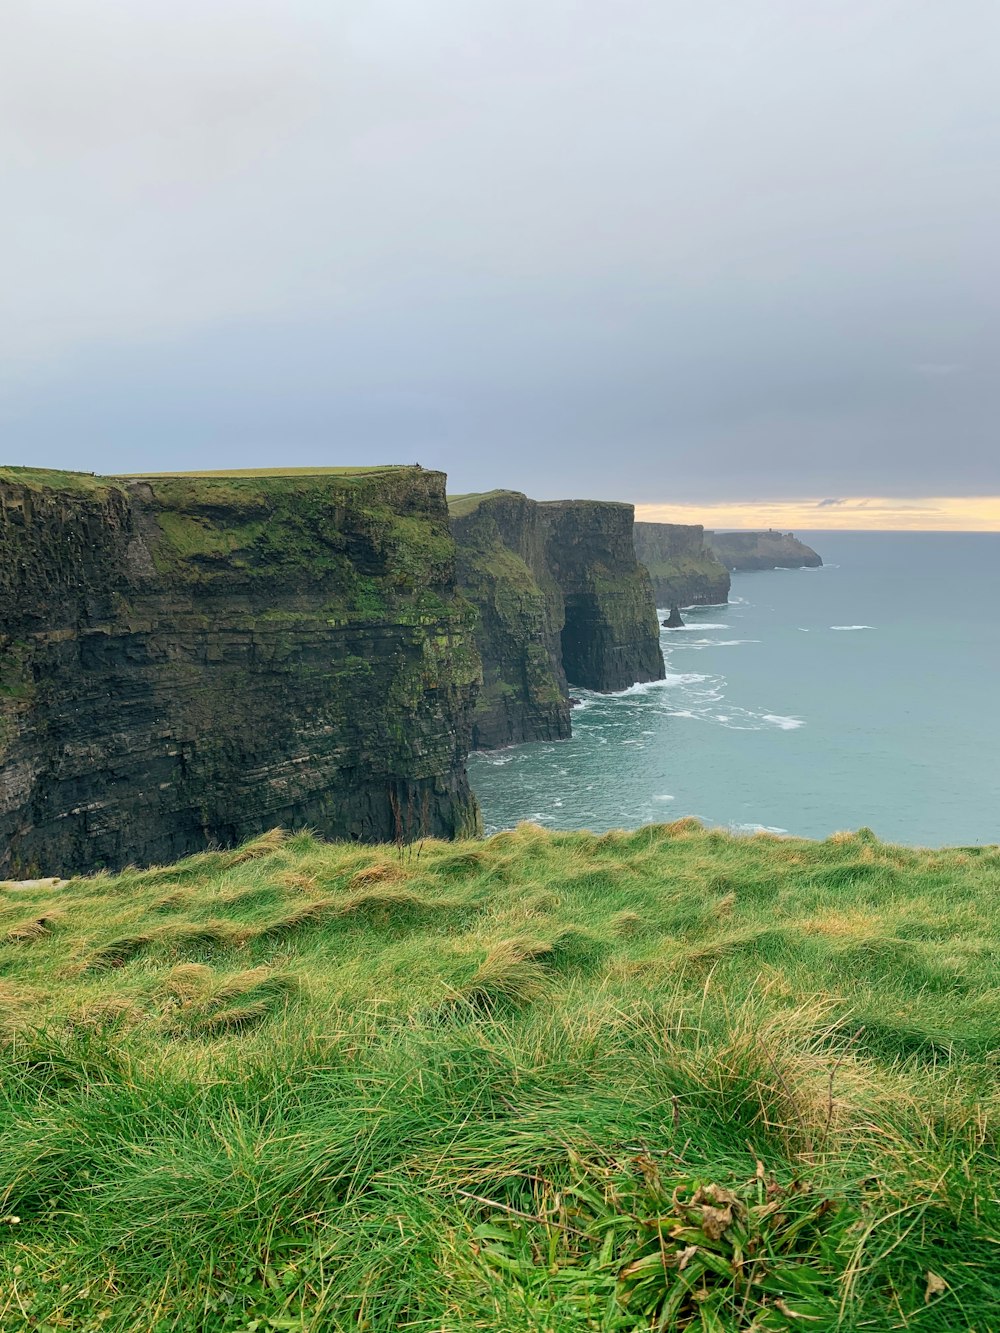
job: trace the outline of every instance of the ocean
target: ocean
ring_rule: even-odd
[[[563,742],[523,745],[471,756],[469,769],[489,833],[529,819],[551,828],[603,831],[694,815],[708,824],[746,833],[762,829],[816,838],[866,825],[884,840],[928,846],[1000,842],[1000,534],[799,533],[826,561],[822,569],[734,574],[730,604],[685,612],[686,629],[661,632],[667,679],[609,696],[574,689],[573,738]]]

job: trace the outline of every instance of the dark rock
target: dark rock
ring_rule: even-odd
[[[765,570],[822,566],[822,559],[814,550],[797,539],[793,534],[770,530],[762,532],[707,533],[706,538],[717,556],[728,569],[736,571]]]
[[[478,610],[477,643],[483,663],[483,685],[476,702],[473,724],[473,746],[494,748],[522,741],[561,739],[570,735],[570,705],[566,678],[588,688],[611,691],[663,675],[654,600],[646,571],[636,562],[632,540],[632,506],[588,501],[538,503],[517,492],[497,491],[484,494],[450,497],[451,524],[457,542],[459,587]]]
[[[442,473],[401,468],[278,475],[179,476],[128,480],[5,468],[0,473],[0,869],[4,874],[67,874],[137,863],[168,862],[215,844],[229,845],[275,825],[314,827],[326,835],[374,841],[475,832],[479,816],[465,774],[473,697],[479,676],[470,607],[457,593]]]
[[[657,607],[712,605],[727,602],[730,588],[729,572],[706,544],[702,525],[688,525],[636,522],[634,526],[636,557],[650,571]]]
[[[527,741],[564,739],[570,735],[569,702],[561,649],[564,607],[562,594],[546,562],[545,535],[537,503],[517,492],[497,491],[485,494],[450,498],[451,524],[457,547],[458,586],[477,610],[476,640],[483,666],[483,682],[477,696],[472,725],[472,748],[489,749]]]
[[[662,622],[663,627],[671,629],[684,628],[684,622],[677,606],[672,606],[670,610],[669,617]]]
[[[634,506],[614,502],[569,500],[543,503],[539,506],[546,529],[545,551],[548,565],[564,597],[565,619],[561,635],[563,667],[569,682],[597,691],[614,692],[639,682],[662,679],[665,673],[652,588],[647,570],[636,561],[633,532]]]

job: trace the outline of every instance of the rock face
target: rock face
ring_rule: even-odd
[[[712,605],[727,602],[730,588],[729,572],[706,542],[704,528],[700,525],[688,525],[636,522],[634,526],[636,556],[650,572],[657,607]]]
[[[116,480],[14,468],[0,473],[0,873],[64,874],[174,859],[212,844],[229,844],[274,825],[310,825],[330,836],[377,841],[470,833],[479,823],[464,767],[479,666],[472,634],[473,612],[456,591],[443,474],[413,468]]]
[[[474,715],[473,743],[476,748],[491,748],[521,741],[561,739],[570,735],[570,706],[567,683],[600,691],[622,690],[635,682],[662,678],[664,673],[655,606],[647,573],[634,558],[631,505],[584,501],[539,503],[513,491],[451,498],[452,528],[457,543],[460,588],[478,610],[477,642],[483,663],[483,684]]]
[[[636,560],[634,544],[634,511],[631,505],[612,502],[570,500],[539,504],[546,530],[546,559],[565,601],[565,620],[561,634],[563,664],[569,683],[605,693],[623,689],[635,683],[660,679],[665,675],[655,603],[648,571]]]
[[[570,705],[562,659],[561,636],[565,617],[563,596],[548,567],[545,550],[546,532],[537,503],[514,491],[499,491],[450,499],[452,531],[456,541],[458,581],[463,593],[478,611],[476,639],[483,666],[483,683],[476,702],[472,728],[472,748],[487,749],[526,741],[564,739],[570,735]]]
[[[730,570],[741,571],[786,568],[819,567],[823,562],[819,555],[792,534],[769,530],[762,532],[707,533],[706,538],[717,557]]]

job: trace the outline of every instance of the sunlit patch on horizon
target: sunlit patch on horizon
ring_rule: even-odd
[[[694,503],[641,503],[636,505],[636,518],[641,521],[688,523],[702,523],[709,529],[854,530],[925,531],[1000,531],[1000,496],[928,497],[904,497],[854,496],[782,500]]]

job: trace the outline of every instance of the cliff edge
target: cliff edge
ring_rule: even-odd
[[[793,534],[769,530],[762,532],[748,532],[706,533],[706,540],[718,558],[729,570],[740,571],[786,568],[820,567],[823,562],[817,552],[797,539]]]
[[[472,731],[474,748],[492,748],[518,742],[567,738],[571,731],[567,680],[577,686],[610,693],[638,682],[662,678],[664,673],[655,605],[648,573],[634,558],[633,510],[631,505],[589,501],[535,502],[519,492],[502,491],[450,497],[451,523],[457,545],[459,587],[477,610],[476,638],[483,666],[483,685],[475,705]]]
[[[549,568],[545,553],[546,533],[537,504],[521,493],[501,490],[481,495],[452,497],[449,501],[452,531],[456,541],[458,582],[463,594],[477,610],[476,640],[483,667],[483,682],[476,701],[472,726],[472,747],[486,749],[527,741],[565,739],[570,735],[570,707],[561,644],[565,613],[562,593]]]
[[[464,770],[479,669],[469,604],[457,594],[443,474],[414,468],[113,478],[9,468],[0,471],[0,870],[7,874],[82,872],[134,862],[165,862],[214,844],[230,845],[273,825],[312,826],[327,836],[374,841],[469,834],[479,816]]]
[[[716,605],[727,602],[730,588],[730,573],[706,542],[703,526],[644,522],[636,522],[634,526],[635,551],[638,559],[650,573],[657,607]]]

